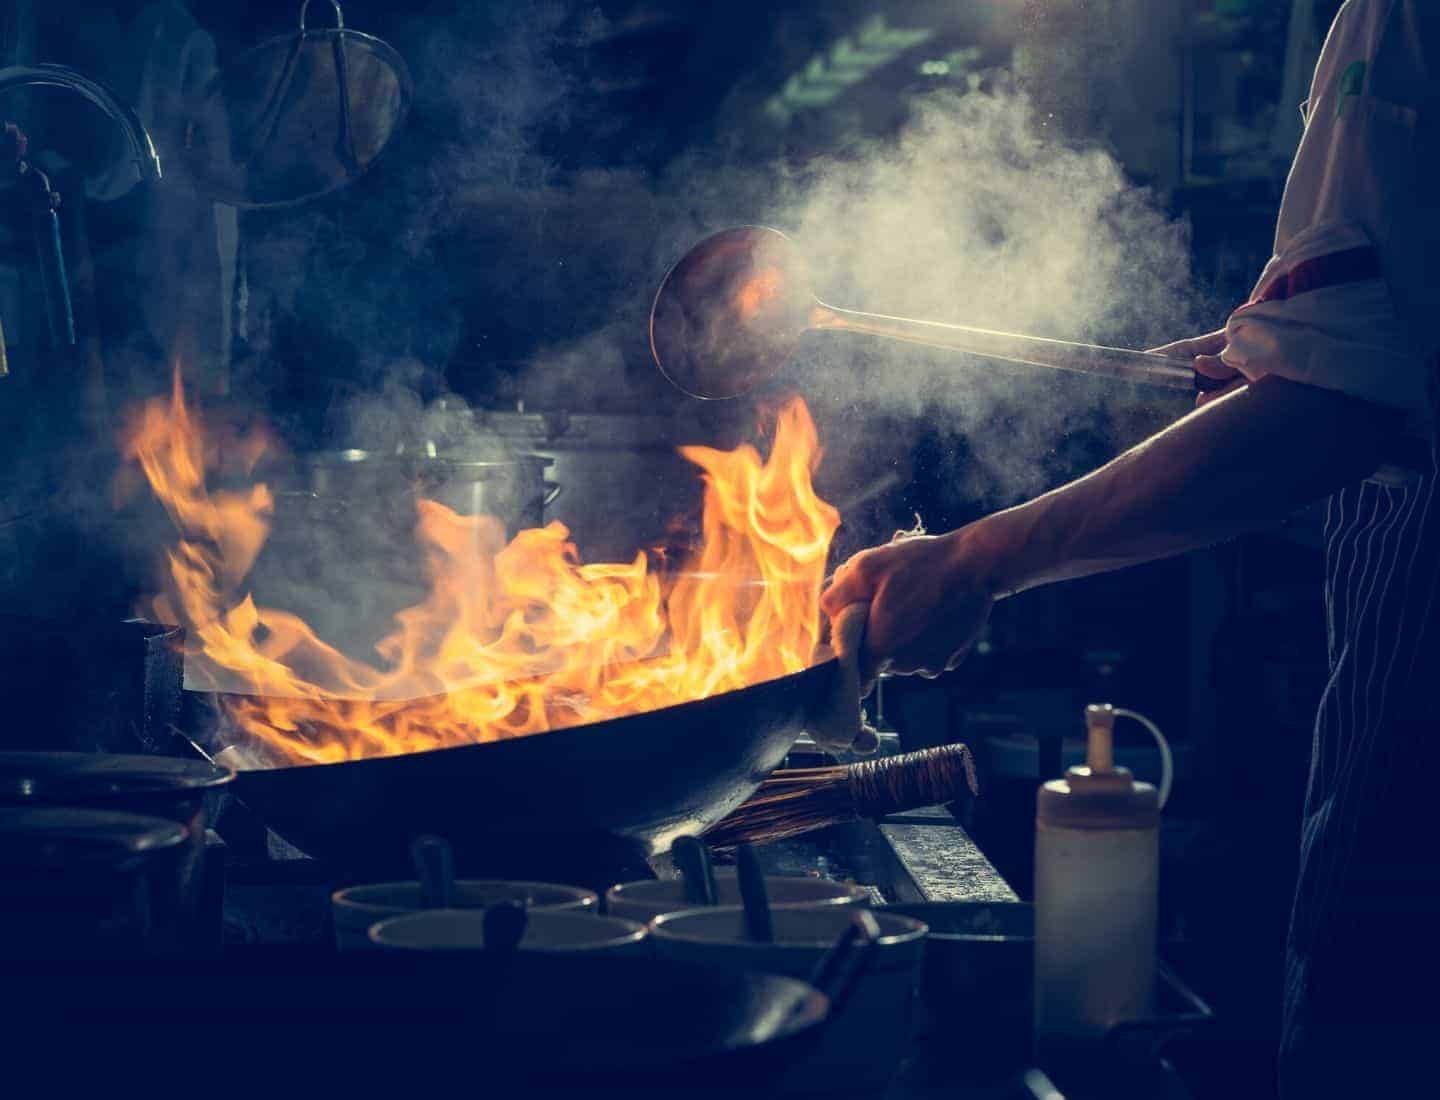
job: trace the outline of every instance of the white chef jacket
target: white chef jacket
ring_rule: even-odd
[[[1252,299],[1229,317],[1223,360],[1251,380],[1270,374],[1347,393],[1410,413],[1407,434],[1429,434],[1433,429],[1429,393],[1440,343],[1440,177],[1433,137],[1440,98],[1440,0],[1348,0],[1335,20],[1319,60],[1304,113],[1307,124],[1287,181],[1278,221],[1273,255],[1256,285]]]

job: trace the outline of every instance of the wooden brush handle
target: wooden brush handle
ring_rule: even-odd
[[[857,815],[865,817],[877,817],[910,809],[953,801],[963,789],[978,793],[973,759],[967,745],[953,744],[851,765],[846,774]]]

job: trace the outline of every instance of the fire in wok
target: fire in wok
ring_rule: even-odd
[[[281,802],[318,797],[308,816],[331,816],[354,795],[325,767],[419,753],[436,758],[422,773],[490,773],[491,800],[506,803],[505,820],[520,827],[516,798],[498,798],[512,756],[535,779],[536,752],[496,751],[464,761],[430,750],[489,747],[581,725],[598,740],[613,737],[619,765],[654,776],[661,768],[686,782],[649,781],[668,805],[594,808],[596,827],[650,838],[721,815],[780,760],[821,677],[809,676],[820,626],[818,598],[839,513],[816,495],[811,481],[820,453],[814,423],[798,398],[780,409],[768,457],[746,445],[732,451],[685,447],[704,481],[701,543],[679,568],[662,569],[643,551],[627,562],[585,564],[560,523],[521,532],[506,544],[501,523],[421,500],[416,517],[416,545],[430,582],[426,598],[396,615],[393,629],[367,661],[343,653],[292,612],[256,606],[245,580],[274,522],[273,497],[264,483],[215,491],[207,487],[207,436],[177,380],[172,393],[139,409],[123,445],[174,522],[179,538],[166,552],[160,592],[145,610],[150,617],[186,627],[190,671],[208,676],[226,714],[227,746],[273,773],[254,772],[253,797],[283,786]],[[776,680],[792,685],[754,730],[730,730],[721,749],[706,710],[681,706],[738,694]],[[579,751],[576,739],[544,737],[551,764],[603,766],[605,745]],[[366,768],[366,813],[384,802],[385,777]],[[277,773],[315,772],[305,792]],[[726,725],[746,727],[747,707],[726,709]],[[470,799],[470,815],[497,821]],[[270,805],[262,814],[285,816],[283,806]],[[675,707],[673,722],[653,713]]]

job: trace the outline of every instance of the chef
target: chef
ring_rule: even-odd
[[[856,601],[870,602],[865,648],[870,673],[933,675],[955,667],[980,635],[994,602],[1034,587],[1177,554],[1277,522],[1303,506],[1327,497],[1325,598],[1331,670],[1316,722],[1286,963],[1280,1077],[1286,1097],[1381,1096],[1390,1084],[1440,1081],[1434,1061],[1440,1002],[1440,586],[1440,477],[1434,431],[1440,380],[1440,167],[1434,133],[1440,121],[1440,3],[1435,0],[1347,0],[1336,17],[1315,70],[1301,139],[1280,207],[1273,254],[1248,301],[1218,331],[1157,348],[1230,385],[1202,397],[1196,410],[1102,468],[1048,494],[941,536],[908,539],[860,553],[841,567],[823,601],[832,616]]]

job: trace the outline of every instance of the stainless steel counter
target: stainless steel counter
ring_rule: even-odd
[[[967,902],[984,901],[1013,902],[1020,899],[965,831],[943,807],[932,807],[885,820],[879,826],[879,832],[905,871],[908,882],[907,894],[912,889],[915,896],[893,899],[906,901]]]

